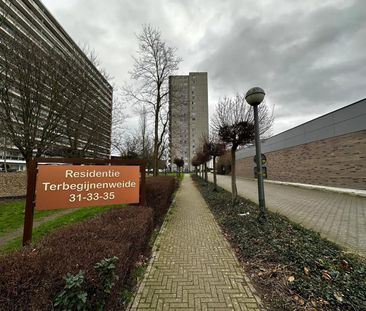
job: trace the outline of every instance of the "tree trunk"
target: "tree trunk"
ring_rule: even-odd
[[[153,162],[153,176],[157,176],[158,174],[158,142],[159,136],[158,138],[159,115],[159,111],[158,108],[155,114],[154,135],[154,143]]]
[[[214,191],[217,191],[217,183],[216,168],[216,156],[213,156],[213,166],[214,182]]]
[[[205,162],[204,165],[204,172],[206,185],[208,185],[208,181],[207,166],[207,162]]]
[[[145,134],[143,130],[142,139],[142,155],[143,159],[148,160],[146,159],[145,144]]]
[[[236,178],[236,167],[235,158],[236,148],[232,147],[231,152],[231,175],[232,193],[232,205],[235,205],[237,199],[237,195]]]
[[[7,144],[6,138],[4,135],[4,142],[3,157],[4,170],[5,172],[9,171],[7,169],[7,158],[6,160],[7,154],[7,147],[6,143]]]
[[[28,183],[28,177],[32,161],[33,157],[29,155],[28,154],[25,158],[24,156],[23,154],[23,156],[26,162],[26,166],[27,180]]]

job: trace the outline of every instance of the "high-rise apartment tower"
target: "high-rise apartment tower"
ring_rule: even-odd
[[[169,91],[170,135],[170,158],[174,169],[173,158],[183,158],[185,171],[192,171],[191,161],[202,141],[203,137],[208,136],[208,93],[207,72],[193,72],[186,76],[182,75],[170,76],[169,83]]]
[[[70,137],[74,142],[78,142],[76,149],[91,157],[106,158],[110,156],[111,140],[111,129],[113,88],[102,74],[56,20],[47,9],[40,0],[0,0],[0,44],[3,44],[0,55],[0,87],[4,90],[3,83],[12,77],[12,68],[24,69],[18,64],[21,62],[4,65],[4,54],[11,50],[4,42],[18,42],[21,47],[22,37],[28,37],[30,43],[24,42],[24,47],[20,50],[24,51],[26,46],[30,45],[39,47],[39,51],[45,51],[36,57],[40,58],[42,54],[49,55],[48,51],[54,51],[53,55],[58,55],[60,63],[62,58],[70,61],[83,78],[83,89],[88,89],[88,97],[83,93],[79,92],[77,97],[69,108],[66,119],[56,132],[61,133],[60,137],[48,151],[57,156],[64,155],[71,148]],[[2,131],[4,127],[0,123],[0,165],[11,164],[18,169],[25,166],[24,160],[16,147],[7,138],[7,133]],[[15,83],[10,89],[15,109],[21,100],[21,96]],[[45,122],[49,107],[44,109],[37,117],[42,120],[38,124]],[[42,91],[48,89],[44,86],[38,97],[48,103],[50,96]],[[69,81],[69,77],[58,71],[60,86],[65,81]],[[76,134],[67,135],[67,122]],[[80,121],[80,110],[84,115],[83,122]],[[45,84],[53,81],[46,80]],[[37,141],[42,138],[36,137]],[[8,71],[3,68],[10,68]],[[74,140],[77,135],[78,139]],[[45,70],[41,71],[45,74]]]

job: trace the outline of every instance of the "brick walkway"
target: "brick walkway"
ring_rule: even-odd
[[[284,215],[307,228],[311,229],[318,232],[324,237],[352,251],[361,255],[366,256],[366,198],[347,194],[333,192],[308,189],[285,185],[265,183],[265,192],[266,206],[271,210]],[[258,203],[257,182],[251,179],[237,178],[237,184],[238,194],[243,197],[247,198],[254,202]],[[231,176],[218,176],[218,185],[231,192]],[[212,180],[212,174],[209,178]]]
[[[215,221],[204,200],[194,185],[190,177],[186,176],[176,197],[176,203],[155,244],[156,250],[154,262],[150,265],[130,310],[261,310],[259,306],[259,298],[255,296],[254,291],[229,245]]]

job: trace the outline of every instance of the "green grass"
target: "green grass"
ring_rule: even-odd
[[[0,203],[0,237],[22,227],[24,222],[24,218],[25,200],[17,200],[13,201],[4,203]],[[61,210],[52,210],[50,211],[35,211],[34,218],[35,220],[40,219],[46,216],[54,214]]]
[[[179,182],[180,182],[182,181],[184,177],[184,173],[176,174],[178,173],[167,173],[166,176],[170,176],[177,177]],[[163,176],[165,175],[160,175]]]
[[[72,213],[61,216],[57,218],[44,223],[33,229],[32,242],[34,243],[38,241],[43,237],[49,233],[55,230],[64,226],[82,221],[86,219],[94,216],[100,213],[113,208],[120,208],[124,205],[112,205],[110,206],[99,206],[95,207],[83,208]],[[21,248],[22,244],[22,237],[14,239],[10,241],[1,248],[0,249],[0,254],[7,254],[17,250]]]

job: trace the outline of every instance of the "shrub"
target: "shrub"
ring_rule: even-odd
[[[97,263],[94,267],[98,274],[98,286],[95,290],[96,293],[94,301],[87,301],[88,293],[83,290],[82,286],[85,279],[84,273],[81,270],[77,275],[73,276],[69,272],[65,278],[66,284],[64,288],[56,297],[53,305],[56,310],[70,311],[77,310],[104,310],[106,299],[110,294],[115,282],[119,279],[115,272],[118,259],[117,257],[113,257],[104,259]]]
[[[177,187],[177,180],[172,176],[158,176],[156,177],[151,177],[147,178],[146,183],[146,192],[147,202],[149,206],[154,210],[154,223],[156,227],[161,224],[168,209],[170,205],[172,199],[172,195]]]
[[[63,290],[59,293],[55,299],[54,306],[56,310],[86,310],[87,293],[81,288],[85,279],[83,271],[79,271],[79,273],[73,277],[69,272],[65,278],[66,284]]]
[[[203,180],[193,176],[194,179],[213,214],[234,247],[238,256],[245,264],[248,274],[252,276],[252,280],[263,293],[263,300],[270,305],[268,309],[273,310],[343,310],[366,310],[366,263],[364,258],[344,252],[338,245],[322,238],[319,234],[304,228],[292,222],[285,217],[269,211],[267,222],[263,224],[258,222],[259,209],[257,205],[241,198],[235,206],[231,206],[231,194],[220,188],[219,192],[212,192],[212,184],[205,188]]]
[[[138,256],[146,250],[153,227],[153,212],[149,207],[135,206],[111,210],[87,221],[65,227],[52,233],[37,244],[34,248],[28,247],[14,254],[0,258],[0,304],[2,310],[24,309],[29,310],[42,310],[63,287],[63,277],[68,273],[75,274],[83,270],[90,280],[86,286],[85,291],[92,294],[89,299],[93,300],[97,294],[94,289],[98,287],[98,274],[94,268],[94,264],[102,259],[116,256],[121,259],[116,268],[116,273],[119,277],[117,287],[122,285]],[[117,294],[113,291],[110,298],[116,300]]]
[[[87,277],[87,282],[83,282],[83,291],[88,292],[87,300],[96,301],[101,292],[97,290],[100,285],[98,276],[103,275],[104,279],[103,291],[110,291],[110,296],[105,305],[105,309],[110,310],[122,309],[119,300],[119,291],[123,286],[131,271],[141,254],[147,254],[149,241],[154,226],[162,222],[164,216],[170,205],[172,195],[176,188],[175,177],[163,176],[161,177],[147,178],[147,202],[150,207],[138,206],[131,206],[113,209],[88,220],[54,231],[34,246],[28,246],[17,252],[0,258],[0,306],[1,311],[12,310],[44,310],[50,307],[55,296],[64,289],[64,276],[70,273],[69,277],[77,275],[81,269]],[[105,258],[111,258],[115,256],[121,259],[117,262],[109,261],[101,261]],[[96,262],[101,262],[96,271],[94,267]],[[115,264],[115,274],[118,279],[113,276],[112,269]],[[77,298],[84,299],[84,295],[80,294]],[[60,299],[65,299],[66,292]]]
[[[99,282],[97,292],[97,301],[96,305],[101,309],[103,309],[107,298],[116,282],[119,278],[115,273],[116,268],[116,264],[119,258],[115,257],[104,259],[98,263],[94,266],[98,274]]]

